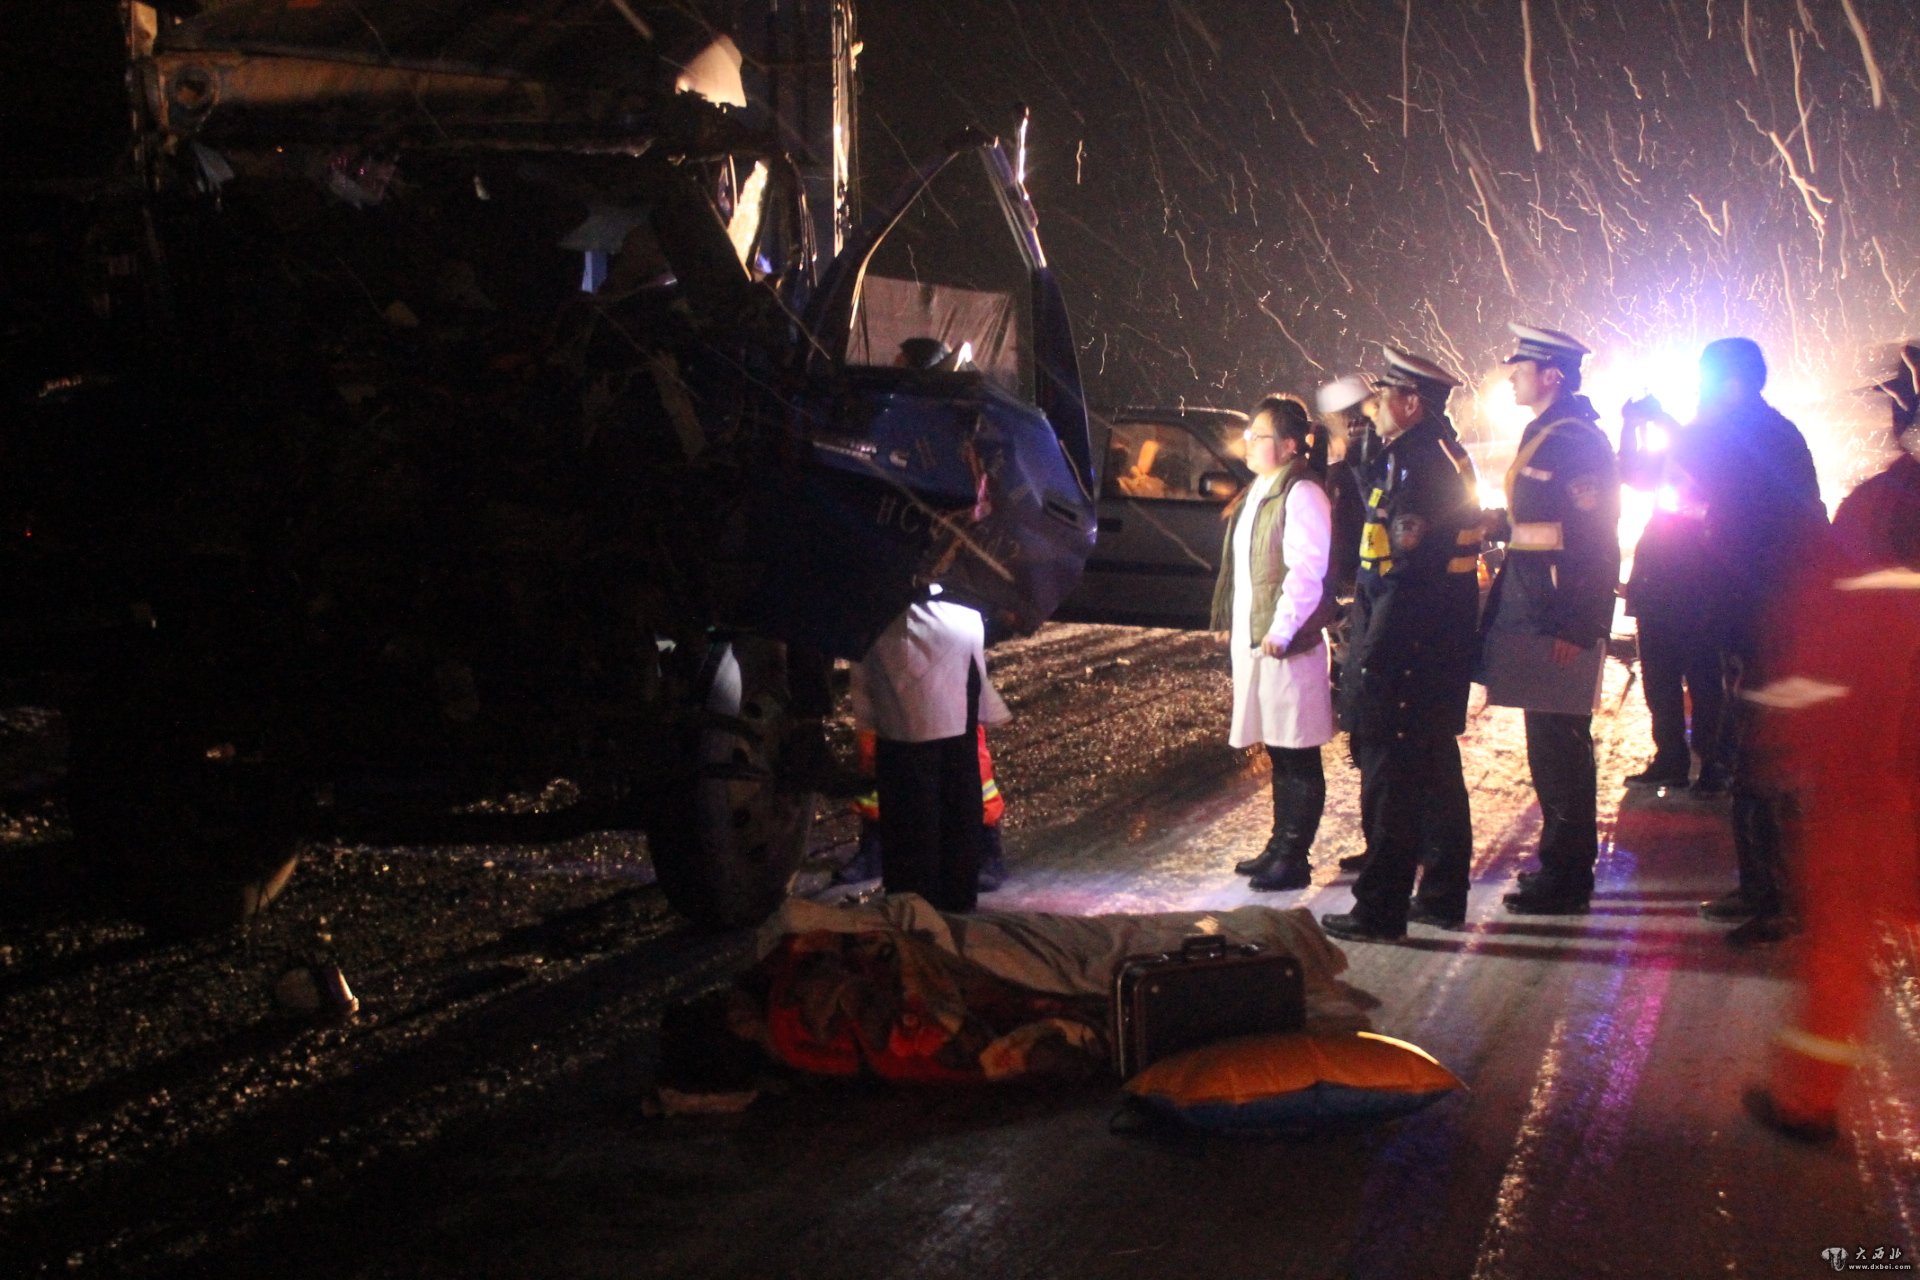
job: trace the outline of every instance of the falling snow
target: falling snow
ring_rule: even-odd
[[[1845,395],[1869,346],[1903,336],[1920,256],[1920,232],[1904,185],[1920,127],[1920,34],[1904,1],[1522,0],[1294,0],[1279,6],[1036,4],[972,1],[904,15],[880,4],[863,9],[865,110],[886,127],[871,131],[864,166],[880,182],[964,118],[1002,128],[1016,100],[1034,111],[1032,184],[1052,256],[1066,281],[1096,403],[1251,400],[1271,388],[1307,391],[1328,372],[1365,365],[1387,341],[1455,363],[1471,384],[1455,414],[1476,453],[1499,460],[1522,424],[1495,373],[1511,318],[1568,329],[1597,349],[1588,382],[1605,412],[1646,387],[1684,405],[1693,356],[1711,338],[1743,333],[1763,343],[1775,370],[1770,395],[1808,431],[1831,494],[1879,467],[1884,455],[1867,406]]]

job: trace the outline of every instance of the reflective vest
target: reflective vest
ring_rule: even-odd
[[[1004,814],[1005,802],[996,780],[986,735],[986,725],[976,727],[979,768],[982,780],[983,823],[988,826],[998,826]],[[862,774],[871,777],[875,772],[876,734],[870,730],[861,730],[857,734],[858,766]],[[856,795],[850,802],[851,809],[866,821],[877,822],[880,816],[878,791],[876,787]]]

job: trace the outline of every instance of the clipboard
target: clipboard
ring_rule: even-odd
[[[1555,637],[1495,629],[1487,633],[1483,664],[1488,705],[1512,707],[1559,714],[1592,715],[1598,707],[1606,648],[1603,638],[1563,667],[1551,661]]]

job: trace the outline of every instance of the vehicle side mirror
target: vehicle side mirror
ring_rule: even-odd
[[[1201,474],[1197,488],[1206,499],[1223,502],[1230,500],[1239,490],[1240,484],[1231,473],[1223,471],[1212,471]]]

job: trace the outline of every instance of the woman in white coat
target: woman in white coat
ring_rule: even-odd
[[[1304,405],[1291,397],[1271,396],[1259,405],[1245,434],[1248,464],[1256,478],[1226,510],[1227,529],[1213,603],[1213,629],[1229,633],[1233,667],[1234,701],[1229,742],[1235,748],[1264,744],[1272,763],[1274,816],[1271,836],[1261,853],[1236,865],[1256,890],[1299,889],[1311,883],[1309,853],[1324,809],[1325,785],[1320,749],[1335,733],[1324,627],[1336,608],[1328,580],[1331,533],[1331,501],[1306,457],[1313,427]]]

